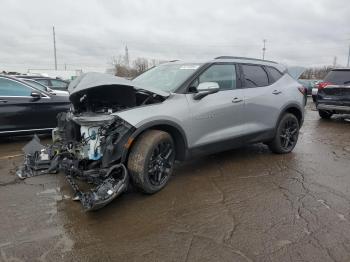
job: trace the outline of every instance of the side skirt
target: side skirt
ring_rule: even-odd
[[[200,156],[216,153],[233,149],[241,147],[248,144],[251,144],[270,141],[274,137],[275,133],[275,129],[268,129],[270,130],[258,132],[233,138],[233,139],[224,140],[211,143],[188,149],[187,159]]]

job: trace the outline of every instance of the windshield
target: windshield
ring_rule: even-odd
[[[160,65],[150,69],[132,80],[134,82],[140,87],[150,88],[165,91],[171,92],[176,90],[179,86],[199,68],[201,64],[195,64],[172,64]]]

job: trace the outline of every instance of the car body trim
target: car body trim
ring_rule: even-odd
[[[39,129],[35,129],[19,130],[4,131],[0,131],[0,134],[13,133],[29,132],[38,131],[46,131],[53,130],[53,128],[43,128]]]

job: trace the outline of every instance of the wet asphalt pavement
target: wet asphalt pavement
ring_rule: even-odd
[[[124,194],[99,212],[83,213],[80,203],[72,201],[72,192],[62,175],[48,175],[20,181],[14,175],[16,165],[21,162],[20,149],[30,138],[0,139],[0,261],[350,261],[350,122],[341,117],[327,121],[321,120],[309,103],[304,125],[301,130],[299,141],[293,153],[286,155],[274,155],[263,145],[255,145],[178,164],[173,177],[167,187],[159,193],[150,196],[135,192]]]

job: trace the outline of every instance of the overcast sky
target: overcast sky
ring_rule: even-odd
[[[166,60],[177,59],[185,60],[198,59],[210,59],[221,54],[262,58],[262,40],[267,39],[266,59],[274,60],[291,65],[318,66],[332,64],[335,56],[339,65],[346,65],[350,39],[350,7],[349,0],[295,0],[291,1],[255,0],[242,0],[238,1],[228,0],[197,1],[181,0],[108,0],[101,1],[78,0],[1,0],[0,31],[0,70],[25,70],[29,68],[54,68],[52,33],[52,26],[55,25],[56,33],[58,65],[62,68],[65,63],[68,69],[82,68],[86,71],[104,71],[112,57],[123,53],[125,44],[129,47],[130,58],[142,57]]]

